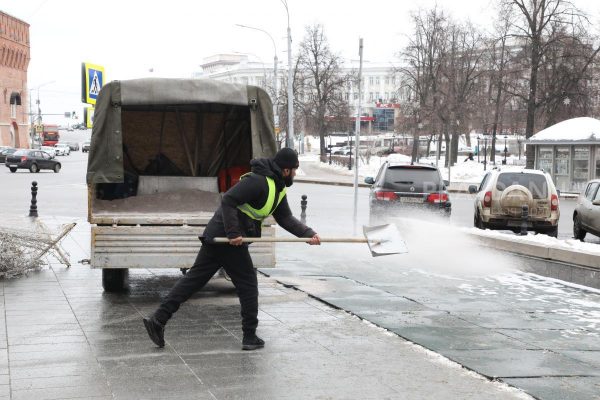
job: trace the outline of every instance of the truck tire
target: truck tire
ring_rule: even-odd
[[[103,289],[107,292],[119,292],[123,291],[127,288],[128,268],[123,268],[121,269],[102,269],[102,283]]]

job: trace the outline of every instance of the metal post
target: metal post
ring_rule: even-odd
[[[307,195],[302,195],[301,198],[301,222],[304,224],[306,224],[306,217],[307,199]]]
[[[32,196],[30,208],[29,213],[29,217],[38,217],[37,204],[37,193],[38,189],[36,180],[32,182],[31,192]]]
[[[521,222],[521,226],[520,235],[527,235],[528,221],[528,205],[523,205],[522,208]]]
[[[286,147],[291,147],[291,138],[293,138],[294,132],[294,113],[293,104],[294,100],[293,91],[293,84],[292,79],[293,75],[292,68],[293,68],[292,61],[292,45],[291,30],[289,24],[289,13],[286,1],[285,6],[288,18],[287,36],[288,51],[288,117],[288,128],[286,132]]]
[[[359,55],[360,63],[359,61],[358,83],[359,97],[357,107],[356,127],[355,138],[355,155],[354,184],[354,198],[353,227],[353,231],[356,232],[357,216],[358,190],[359,148],[360,150],[360,123],[361,107],[362,87],[361,83],[362,79],[363,51],[363,38],[359,38]]]

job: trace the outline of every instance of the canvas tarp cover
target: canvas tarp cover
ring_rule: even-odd
[[[121,81],[113,81],[105,85],[100,92],[96,103],[86,179],[88,184],[103,183],[120,183],[124,181],[122,126],[121,109],[131,107],[159,109],[163,106],[188,106],[206,104],[214,104],[249,107],[250,115],[252,158],[271,157],[276,153],[276,145],[274,131],[272,103],[267,93],[258,87],[209,80],[193,79],[173,79],[150,78]],[[216,152],[214,164],[218,164],[219,158],[225,156]]]

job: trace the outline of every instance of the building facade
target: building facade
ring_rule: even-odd
[[[376,63],[363,63],[362,75],[361,125],[366,133],[394,133],[395,122],[400,113],[400,103],[404,98],[403,93],[398,92],[399,83],[394,73],[394,69],[391,65]],[[274,65],[252,59],[248,54],[218,54],[204,59],[200,71],[193,74],[194,78],[215,79],[235,83],[254,85],[265,89],[276,103],[274,87]],[[359,90],[354,80],[343,90],[341,94],[350,106],[351,110],[355,110],[359,99]],[[277,86],[279,93],[286,90],[287,66],[278,65]],[[343,67],[342,73],[357,74],[359,67],[358,62],[352,62]],[[298,100],[302,102],[309,93],[301,91],[298,95]]]
[[[30,47],[29,24],[0,11],[0,146],[8,146],[25,148],[29,147],[29,122],[27,105],[29,100],[27,85],[27,72],[30,59]]]

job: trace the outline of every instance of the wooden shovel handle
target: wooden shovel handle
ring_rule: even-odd
[[[309,242],[311,238],[283,237],[258,237],[254,238],[250,237],[244,237],[241,242],[255,242],[253,243],[262,242]],[[349,237],[327,237],[323,238],[320,238],[320,242],[358,243],[367,243],[367,239],[363,238]],[[214,238],[214,242],[219,243],[229,243],[229,238],[218,237]]]

